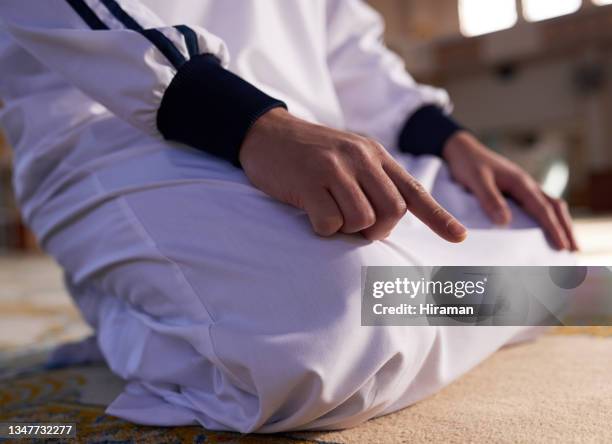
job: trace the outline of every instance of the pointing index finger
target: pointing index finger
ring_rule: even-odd
[[[443,208],[438,203],[420,183],[409,174],[396,162],[392,161],[387,163],[384,167],[387,173],[405,199],[408,210],[411,212],[441,237],[449,242],[458,243],[463,241],[467,236],[467,229],[455,218]]]

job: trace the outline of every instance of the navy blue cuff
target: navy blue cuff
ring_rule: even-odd
[[[194,57],[182,65],[166,90],[157,114],[157,125],[160,132],[166,139],[183,143],[200,150],[225,159],[239,167],[239,151],[246,134],[257,119],[266,112],[277,107],[286,107],[285,103],[269,96],[239,77],[222,67],[218,59],[211,54],[202,54]]]
[[[442,157],[442,152],[447,140],[456,132],[464,128],[450,117],[445,114],[439,107],[432,105],[428,105],[419,109],[409,118],[400,132],[399,141],[399,148],[401,151],[416,155],[423,155],[428,154]]]

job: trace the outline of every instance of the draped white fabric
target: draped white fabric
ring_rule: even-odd
[[[434,158],[401,157],[407,168],[427,185],[441,201],[471,229],[468,241],[456,246],[440,240],[411,215],[404,218],[388,241],[371,243],[357,236],[339,235],[329,240],[314,236],[304,213],[274,201],[250,186],[240,170],[192,150],[172,149],[156,142],[142,140],[139,150],[103,165],[45,205],[33,221],[47,248],[67,270],[72,292],[87,319],[96,327],[100,349],[114,372],[130,381],[124,392],[109,408],[109,413],[143,424],[172,425],[198,423],[213,429],[269,432],[293,429],[321,429],[353,426],[368,418],[399,409],[432,394],[506,344],[534,333],[528,327],[360,327],[360,266],[365,265],[570,264],[569,254],[552,252],[541,233],[516,207],[514,228],[492,229],[474,198],[449,181],[446,169]]]

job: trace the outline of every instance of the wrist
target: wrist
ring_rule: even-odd
[[[283,107],[277,107],[269,110],[258,117],[248,130],[239,149],[238,158],[240,164],[244,169],[244,164],[250,156],[265,144],[269,144],[274,132],[287,125],[288,121],[294,117]]]
[[[458,130],[447,139],[443,147],[441,154],[442,158],[449,162],[450,162],[458,156],[460,156],[464,154],[466,150],[473,146],[476,140],[470,132],[466,130]]]
[[[448,115],[439,107],[435,105],[426,105],[414,112],[405,123],[400,132],[398,141],[398,145],[401,151],[410,153],[414,155],[433,155],[442,157],[443,148],[451,136],[464,129],[452,117]]]

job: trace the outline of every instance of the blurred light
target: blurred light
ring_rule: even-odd
[[[460,27],[463,35],[470,37],[510,28],[517,22],[516,0],[459,0],[458,4],[459,6]]]
[[[600,6],[607,5],[608,5],[612,4],[612,0],[593,0],[593,3]]]
[[[560,198],[567,187],[569,180],[569,167],[564,161],[558,160],[552,164],[546,173],[541,185],[543,190],[550,196],[554,198]]]
[[[573,13],[577,11],[582,6],[582,0],[523,0],[523,10],[525,17],[528,21],[538,21]]]

